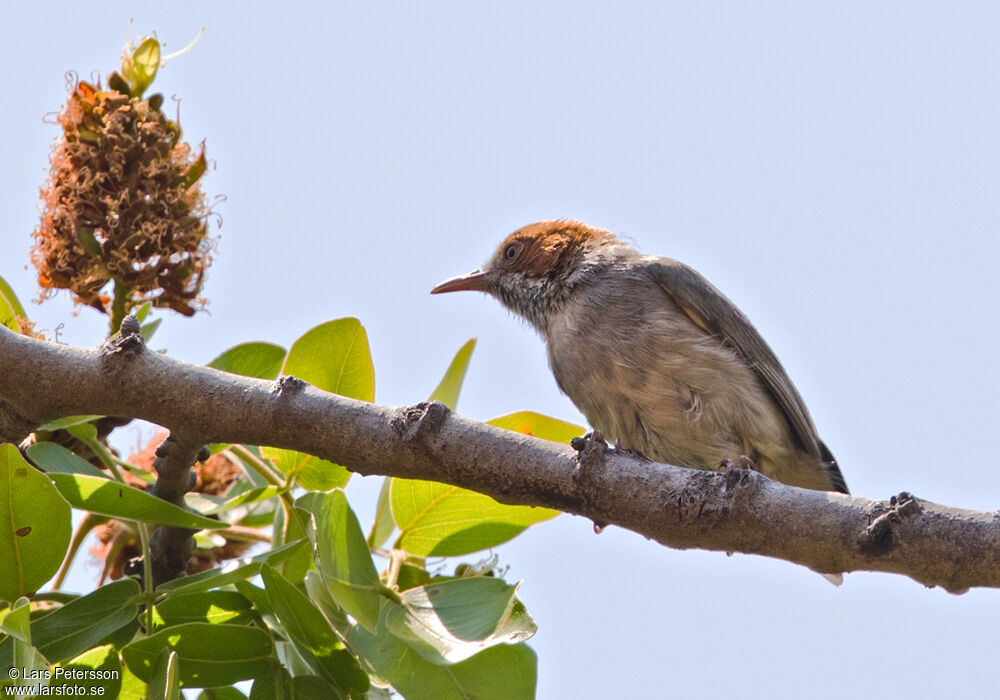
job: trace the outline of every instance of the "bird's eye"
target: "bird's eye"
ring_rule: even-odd
[[[516,244],[510,244],[505,248],[504,253],[504,257],[508,260],[513,260],[517,256],[519,249]]]

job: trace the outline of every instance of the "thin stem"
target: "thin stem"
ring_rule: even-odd
[[[145,627],[147,635],[152,634],[153,620],[153,604],[154,596],[153,583],[152,560],[148,527],[146,523],[140,522],[137,523],[141,544],[143,561],[142,574],[145,601],[146,605],[145,613],[146,617],[146,623]]]
[[[98,525],[107,522],[108,518],[90,513],[88,513],[80,522],[73,534],[69,548],[62,564],[53,583],[53,590],[58,591],[61,587],[76,556],[83,542],[88,534]]]
[[[389,562],[386,574],[386,587],[393,590],[397,589],[398,576],[402,565],[407,557],[407,553],[399,549],[393,549],[389,554]]]
[[[232,525],[222,531],[216,531],[220,534],[225,535],[226,539],[233,541],[271,543],[272,537],[260,531],[259,529],[236,525]]]
[[[230,452],[237,457],[247,466],[251,468],[272,486],[283,487],[284,483],[282,476],[278,476],[273,468],[250,451],[241,445],[233,444],[225,450]]]
[[[121,482],[125,481],[118,467],[117,459],[103,443],[96,439],[81,438],[109,470],[117,481]]]
[[[114,288],[112,305],[110,323],[110,331],[109,336],[119,330],[121,323],[125,319],[127,302],[131,287],[117,278],[114,281]]]

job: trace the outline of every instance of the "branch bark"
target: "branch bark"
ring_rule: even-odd
[[[332,395],[287,376],[275,382],[247,378],[181,362],[141,347],[120,351],[78,348],[24,337],[0,327],[0,438],[17,443],[31,427],[66,415],[99,414],[139,418],[164,426],[190,443],[231,442],[295,449],[345,465],[359,473],[439,481],[486,493],[502,503],[549,507],[586,517],[601,525],[617,524],[668,546],[766,555],[794,562],[826,574],[864,570],[904,574],[923,584],[959,593],[973,586],[1000,587],[1000,513],[949,508],[904,494],[885,501],[800,489],[769,480],[757,472],[735,469],[719,474],[652,463],[590,439],[575,449],[482,424],[452,413],[440,403],[393,408]]]

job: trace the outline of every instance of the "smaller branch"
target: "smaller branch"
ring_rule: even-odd
[[[196,476],[191,468],[196,461],[203,461],[209,457],[207,447],[199,441],[186,439],[172,432],[156,449],[156,458],[153,465],[158,474],[156,482],[151,490],[152,494],[169,502],[183,507],[183,496],[195,486]],[[152,580],[157,584],[174,579],[182,574],[195,548],[193,536],[198,530],[176,527],[160,526],[150,539]]]
[[[157,479],[150,492],[159,498],[182,507],[184,495],[194,487],[197,478],[191,468],[196,462],[208,459],[209,451],[201,441],[189,439],[176,432],[171,432],[156,449],[153,465],[157,473]],[[143,549],[143,561],[149,565],[143,567],[143,579],[150,593],[153,585],[174,579],[182,574],[195,549],[194,534],[198,531],[187,528],[159,526],[150,538],[146,524],[139,523]],[[102,350],[108,358],[118,354],[133,356],[147,352],[141,335],[139,322],[134,315],[127,315],[121,323],[119,336],[106,342]],[[118,298],[118,284],[116,284],[116,305]]]
[[[147,635],[152,634],[153,622],[154,578],[148,575],[148,567],[143,567],[141,574],[145,603],[145,609],[144,613],[145,621],[144,627]],[[143,522],[137,523],[141,546],[142,558],[143,562],[149,562],[152,560],[151,547],[148,525]]]

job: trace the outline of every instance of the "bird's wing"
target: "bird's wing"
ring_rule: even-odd
[[[805,404],[774,353],[742,312],[716,288],[696,271],[677,261],[666,258],[649,258],[648,270],[657,283],[698,326],[708,333],[718,337],[738,352],[763,380],[787,418],[804,450],[825,460],[830,451],[823,448]]]

